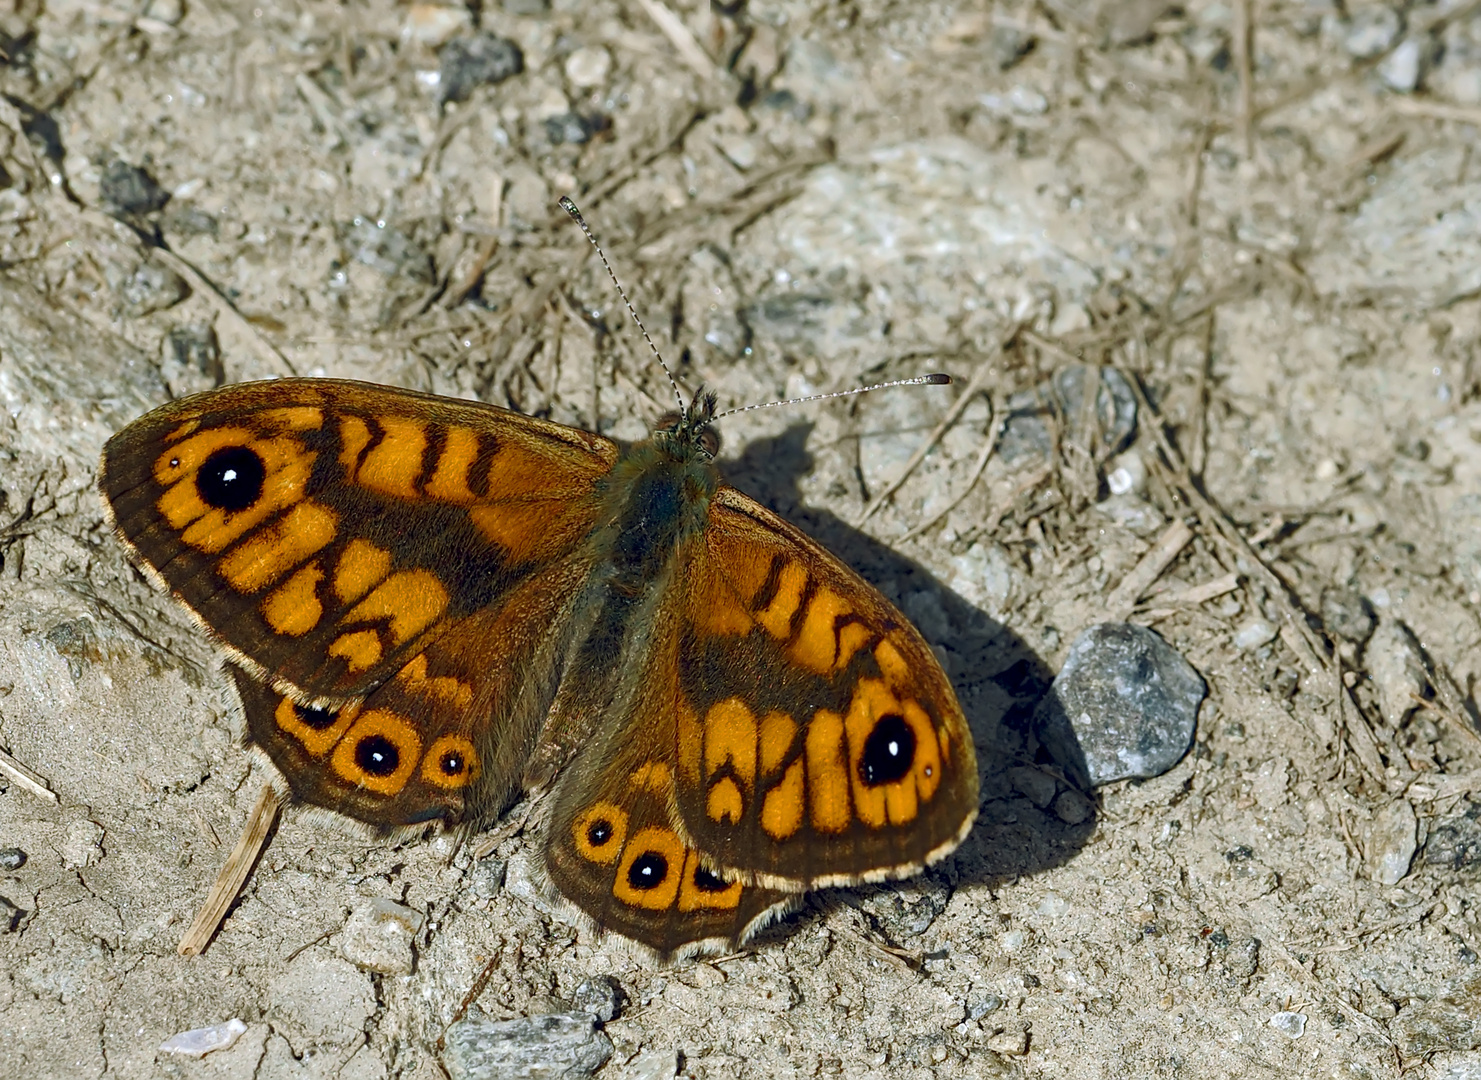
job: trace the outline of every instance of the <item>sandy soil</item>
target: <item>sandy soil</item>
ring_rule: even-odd
[[[436,1044],[483,972],[480,1008],[496,1019],[567,1010],[582,981],[610,974],[623,990],[604,1076],[1391,1077],[1481,1077],[1476,889],[1481,778],[1473,689],[1481,664],[1481,21],[1474,4],[1338,5],[1302,0],[1008,4],[669,0],[681,29],[661,29],[652,0],[485,3],[477,22],[522,50],[522,72],[444,104],[436,45],[474,27],[465,8],[323,2],[17,0],[0,15],[0,399],[0,747],[41,776],[59,801],[0,781],[0,860],[0,1076],[439,1077]],[[172,394],[290,372],[358,377],[487,400],[630,439],[666,407],[667,391],[555,198],[575,192],[680,376],[738,405],[944,368],[959,384],[744,415],[723,428],[734,481],[811,531],[897,600],[939,648],[973,721],[985,772],[982,820],[958,855],[914,882],[820,895],[742,955],[660,971],[570,925],[531,889],[527,837],[506,837],[480,862],[436,838],[392,848],[291,810],[219,936],[202,957],[175,950],[265,779],[237,742],[231,690],[197,631],[134,571],[106,531],[92,483],[97,452],[112,431]],[[1065,784],[1036,748],[1032,710],[1079,630],[1123,616],[1156,628],[1209,682],[1194,750],[1166,776],[1102,788],[1090,818],[1057,812]],[[1005,402],[1075,361],[1118,367],[1145,391],[1134,441],[1118,459],[1073,416],[999,445],[975,485],[974,467]],[[409,975],[356,966],[354,914],[382,898],[421,914]],[[248,1029],[235,1046],[197,1061],[156,1052],[167,1036],[235,1017]],[[1179,518],[1194,537],[1139,597],[1116,587]],[[857,523],[978,373],[972,401],[877,513]],[[1401,65],[1417,55],[1427,82],[1411,94]],[[119,161],[155,178],[157,199]]]

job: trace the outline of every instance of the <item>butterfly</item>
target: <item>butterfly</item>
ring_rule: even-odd
[[[399,837],[434,825],[470,831],[494,822],[524,791],[545,794],[535,860],[553,888],[599,929],[612,931],[665,959],[738,947],[813,889],[910,876],[954,850],[978,812],[978,775],[971,735],[947,677],[920,633],[879,592],[799,530],[719,478],[714,394],[701,394],[634,445],[491,406],[350,380],[288,379],[230,386],[171,402],[132,422],[105,444],[98,484],[111,524],[140,567],[194,615],[221,650],[245,709],[245,742],[265,752],[294,798]]]

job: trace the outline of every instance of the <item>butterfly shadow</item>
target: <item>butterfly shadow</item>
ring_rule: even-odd
[[[981,809],[975,827],[953,855],[910,884],[824,892],[813,903],[825,910],[846,902],[865,908],[888,937],[909,937],[930,909],[943,908],[953,885],[972,884],[993,888],[1019,877],[1065,864],[1086,844],[1096,825],[1096,802],[1088,782],[1084,757],[1067,725],[1045,726],[1039,706],[1054,676],[1046,663],[1019,635],[971,604],[920,565],[829,512],[805,504],[798,482],[815,464],[805,445],[814,425],[802,421],[775,437],[751,442],[735,457],[718,463],[727,480],[822,543],[905,612],[940,655],[964,711],[975,742],[981,781]]]

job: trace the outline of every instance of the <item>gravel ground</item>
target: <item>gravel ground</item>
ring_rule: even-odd
[[[468,1075],[455,1018],[537,1018],[539,1055],[603,1077],[1481,1077],[1480,753],[1475,718],[1481,632],[1481,19],[1477,3],[1286,0],[961,3],[872,0],[514,0],[460,5],[202,0],[16,0],[0,18],[0,745],[58,797],[0,778],[0,1074],[11,1076],[439,1077]],[[666,407],[667,389],[556,197],[574,193],[680,377],[739,405],[946,369],[958,384],[734,416],[724,424],[724,471],[741,487],[818,537],[895,600],[937,648],[972,721],[984,776],[981,821],[956,855],[912,882],[819,894],[740,955],[662,969],[576,927],[535,888],[526,834],[496,836],[481,860],[442,837],[376,844],[326,817],[290,809],[217,938],[196,958],[175,951],[267,777],[239,745],[233,690],[189,619],[149,587],[107,532],[92,484],[103,440],[156,403],[219,383],[299,373],[361,378],[484,400],[633,439]],[[1078,791],[1044,748],[1035,709],[1083,629],[1120,619],[1154,628],[1208,683],[1193,749],[1164,775]],[[1125,376],[1122,418],[1036,404],[1087,377],[1084,363]],[[233,1020],[235,1043],[199,1059],[159,1048],[172,1035]]]

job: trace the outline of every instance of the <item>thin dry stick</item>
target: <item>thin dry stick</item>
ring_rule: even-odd
[[[187,280],[197,294],[216,310],[218,316],[246,339],[264,362],[279,375],[294,376],[298,374],[291,362],[256,329],[235,307],[216,285],[184,258],[163,247],[152,248],[154,255]]]
[[[59,798],[47,785],[44,778],[4,751],[0,749],[0,773],[8,777],[13,783],[45,801],[57,803]]]
[[[284,799],[271,784],[265,784],[234,849],[221,869],[197,915],[177,947],[178,954],[194,957],[203,952],[217,931],[231,905],[235,900],[269,839]]]
[[[960,492],[943,508],[926,521],[907,532],[901,539],[908,540],[924,533],[941,521],[969,495],[983,474],[998,441],[1000,434],[1006,423],[1005,407],[1003,402],[994,399],[990,403],[991,416],[982,448],[966,483]]]
[[[679,16],[658,0],[638,0],[639,4],[669,40],[683,62],[702,78],[709,80],[720,80],[727,75],[705,51]]]
[[[1014,323],[1000,337],[993,356],[983,358],[965,389],[927,439],[909,459],[898,477],[878,493],[855,522],[855,527],[862,526],[905,481],[944,434],[957,420],[975,395],[983,388],[995,369],[990,361],[1005,352],[1022,329],[1022,324]]]
[[[1105,604],[1112,618],[1122,618],[1132,610],[1136,602],[1159,577],[1194,537],[1193,531],[1182,519],[1174,521],[1112,591]]]

